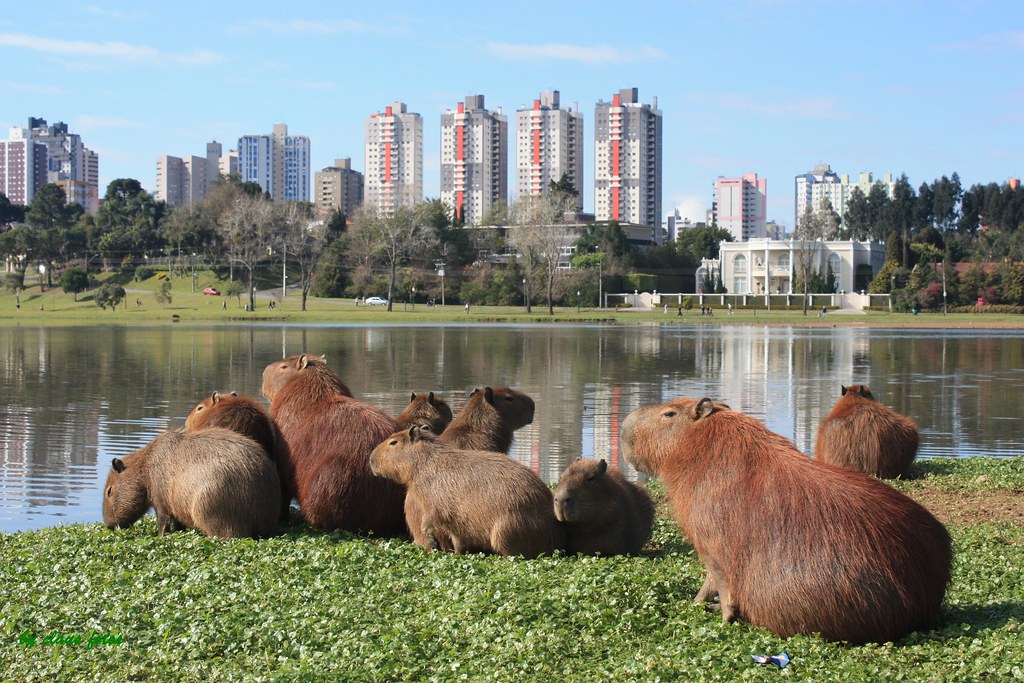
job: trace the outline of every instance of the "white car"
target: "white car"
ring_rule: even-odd
[[[370,305],[387,305],[388,301],[380,297],[375,296],[371,297],[367,297],[364,302],[365,304]]]

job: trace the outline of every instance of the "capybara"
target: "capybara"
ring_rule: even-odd
[[[866,385],[841,386],[841,396],[819,428],[815,449],[816,460],[871,474],[881,478],[907,477],[919,445],[919,435],[914,421],[877,401]]]
[[[209,427],[195,432],[169,431],[160,434],[144,447],[121,459],[114,457],[104,490],[103,507],[104,523],[110,528],[129,526],[142,517],[151,506],[156,510],[159,535],[178,525],[199,530],[207,536],[221,538],[249,537],[260,538],[276,534],[280,502],[280,486],[277,472],[260,445],[251,439],[228,429]]]
[[[514,431],[533,422],[534,402],[527,394],[506,387],[474,389],[466,403],[455,418],[440,434],[440,440],[460,449],[508,453],[513,441]],[[414,542],[423,545],[425,541],[421,534],[422,520],[416,499],[407,495],[404,507],[406,524]],[[451,550],[451,542],[442,532],[434,539],[441,549],[447,551]]]
[[[453,414],[450,407],[441,396],[431,392],[418,394],[412,393],[410,402],[395,419],[399,430],[414,426],[427,426],[435,434],[441,434],[453,419]]]
[[[708,575],[697,600],[712,600],[717,593],[724,622],[739,617],[785,638],[797,633],[819,633],[827,640],[855,643],[892,641],[937,621],[950,575],[952,552],[948,531],[925,508],[872,476],[808,459],[789,440],[772,432],[755,419],[707,399],[677,398],[661,405],[637,408],[623,421],[621,441],[624,458],[640,470],[663,480],[682,530],[695,549]]]
[[[374,449],[370,457],[371,468],[374,473],[404,485],[421,508],[423,546],[438,551],[436,536],[440,532],[450,539],[454,553],[487,552],[532,558],[564,547],[564,533],[553,513],[551,491],[532,470],[501,453],[460,449],[441,441],[427,430],[413,427],[390,436]]]
[[[313,527],[389,535],[403,533],[405,529],[403,509],[404,489],[397,484],[371,474],[368,458],[374,447],[397,429],[391,417],[379,409],[356,400],[322,357],[299,354],[268,364],[263,373],[263,394],[270,402],[270,413],[276,424],[283,444],[282,463],[306,521]]]
[[[635,554],[640,552],[650,537],[652,531],[655,509],[650,497],[644,488],[626,480],[619,468],[608,466],[605,460],[584,459],[578,458],[565,469],[554,491],[554,510],[556,518],[564,524],[566,532],[566,551],[570,554],[602,555]]]
[[[440,436],[440,440],[463,449],[472,450],[482,450],[508,453],[512,443],[514,431],[531,423],[534,415],[534,401],[526,394],[507,387],[486,387],[472,391],[466,403]]]
[[[281,457],[276,428],[268,412],[257,400],[246,396],[239,396],[236,392],[224,393],[214,391],[209,397],[205,398],[196,405],[186,418],[185,429],[191,431],[208,427],[223,427],[247,436],[261,445],[277,469],[281,484],[281,520],[287,519],[293,488],[281,466]]]

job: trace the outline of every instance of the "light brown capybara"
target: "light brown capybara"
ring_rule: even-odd
[[[418,394],[412,393],[410,403],[394,418],[399,430],[414,426],[427,426],[435,434],[441,434],[453,420],[453,414],[451,408],[441,396],[432,392]]]
[[[619,468],[608,466],[605,460],[576,458],[563,472],[553,494],[555,517],[566,526],[566,550],[568,554],[605,555],[635,554],[640,552],[651,535],[655,513],[653,502],[644,488],[626,479]]]
[[[439,436],[439,440],[460,449],[508,453],[514,439],[514,431],[532,422],[535,408],[533,400],[527,394],[506,387],[474,389],[463,408]],[[415,497],[406,495],[404,508],[406,524],[410,534],[417,544],[423,545],[425,541],[421,534],[422,524],[421,513]],[[442,550],[451,551],[451,541],[443,533],[439,533],[434,541]]]
[[[128,527],[143,516],[151,506],[156,510],[159,535],[178,525],[199,530],[207,536],[221,538],[249,537],[260,538],[277,534],[277,522],[280,505],[280,486],[277,472],[260,445],[251,439],[228,429],[210,427],[195,432],[169,431],[160,434],[144,447],[121,459],[114,457],[104,490],[103,517],[108,528]]]
[[[450,539],[454,553],[486,552],[532,558],[564,547],[564,532],[554,516],[551,491],[532,470],[501,453],[458,449],[441,441],[427,430],[412,427],[390,436],[375,448],[370,457],[372,472],[404,485],[418,503],[422,512],[422,545],[432,550],[441,549],[435,539],[439,533]]]
[[[820,633],[826,640],[856,643],[893,641],[913,630],[925,628],[939,620],[952,562],[951,540],[944,526],[919,504],[879,480],[862,473],[817,462],[801,454],[792,443],[754,419],[707,399],[678,398],[663,404],[635,409],[622,424],[622,455],[639,470],[658,476],[664,482],[682,530],[697,552],[708,575],[697,601],[712,600],[717,593],[724,622],[739,617],[785,638],[796,633]]]
[[[841,386],[841,396],[819,428],[815,449],[815,460],[871,474],[881,478],[907,477],[919,445],[919,433],[913,420],[878,402],[865,385]]]
[[[441,441],[469,450],[481,450],[508,453],[512,443],[514,431],[533,422],[535,402],[525,393],[506,387],[486,388],[473,390],[465,404],[440,436]]]
[[[281,466],[281,456],[277,430],[267,410],[254,398],[239,395],[235,392],[225,393],[215,391],[195,406],[186,418],[185,429],[190,431],[210,427],[223,427],[249,437],[261,445],[277,470],[281,484],[281,520],[287,520],[293,488]]]
[[[369,467],[369,455],[375,446],[396,430],[395,422],[384,411],[354,399],[342,381],[328,367],[324,358],[299,354],[268,364],[263,373],[263,394],[270,402],[270,412],[284,445],[282,463],[306,521],[317,528],[389,535],[405,533],[403,508],[405,490],[395,483],[373,475]]]

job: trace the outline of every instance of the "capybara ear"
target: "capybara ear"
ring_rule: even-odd
[[[124,464],[122,460],[118,458],[112,458],[112,468],[115,472],[119,473],[123,472],[125,468]]]
[[[475,388],[474,390],[470,392],[469,397],[471,397],[477,394],[480,390],[479,388]]]
[[[415,442],[420,438],[419,429],[419,425],[414,425],[409,428],[408,433],[411,442]]]
[[[486,402],[492,405],[494,404],[494,395],[492,387],[486,387],[484,391],[485,393],[485,398]]]
[[[231,391],[229,394],[230,396],[237,397],[238,395],[239,394],[235,391]]]
[[[845,385],[841,385],[841,395],[844,396],[846,395],[848,390],[846,386]]]
[[[709,398],[705,397],[698,402],[694,408],[694,421],[696,421],[707,417],[712,414],[714,407],[713,401]]]
[[[607,462],[603,459],[601,459],[598,463],[598,473],[600,474],[606,472],[607,468]]]
[[[211,399],[212,405],[216,405],[220,400],[220,395],[219,391],[214,391],[211,396]]]
[[[410,403],[414,402],[416,398],[416,393],[412,391],[411,396]]]
[[[433,432],[429,425],[419,425],[418,428],[420,436],[434,436]]]
[[[429,405],[435,405],[435,396],[433,392],[432,391],[428,393],[427,401],[428,400]]]
[[[309,359],[308,354],[302,353],[297,360],[297,369],[301,370],[306,368],[309,363]]]

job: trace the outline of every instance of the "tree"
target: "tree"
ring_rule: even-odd
[[[813,276],[817,271],[821,259],[822,241],[835,238],[839,230],[838,218],[828,199],[824,199],[813,210],[809,205],[801,217],[794,232],[794,249],[797,281],[803,292],[802,314],[807,316]]]
[[[577,199],[571,195],[559,191],[540,196],[524,196],[517,200],[511,209],[512,218],[507,237],[508,244],[523,256],[527,298],[527,311],[531,310],[530,293],[535,269],[543,277],[549,315],[553,315],[554,288],[563,256],[578,240],[576,232],[564,225],[564,218]]]
[[[64,270],[60,277],[59,282],[62,289],[65,293],[73,293],[73,300],[77,302],[77,293],[83,292],[88,288],[89,282],[88,274],[83,267],[75,266]]]
[[[898,232],[902,240],[903,246],[901,257],[901,264],[908,267],[911,265],[909,244],[914,223],[914,209],[916,198],[914,191],[905,174],[894,184],[892,199],[888,204],[884,215],[889,226],[894,230]]]
[[[97,290],[94,297],[97,304],[104,310],[109,305],[113,312],[119,303],[124,300],[126,293],[123,287],[113,282],[108,281]]]
[[[109,184],[96,218],[98,233],[95,238],[108,268],[113,263],[122,262],[125,256],[140,257],[146,253],[159,251],[163,245],[160,227],[168,208],[164,202],[158,202],[143,188],[138,180],[129,178],[119,178]],[[114,234],[104,242],[104,236]]]
[[[0,191],[0,226],[5,226],[24,221],[27,207],[19,205],[13,204],[5,194]]]
[[[578,190],[569,178],[567,173],[563,173],[558,181],[550,180],[549,187],[549,194],[560,194],[564,197],[571,197],[574,201],[565,202],[568,211],[578,211],[582,208],[582,204],[579,199],[579,194]]]
[[[272,202],[262,196],[240,194],[236,199],[234,205],[228,208],[217,227],[218,233],[224,244],[229,261],[246,269],[250,311],[255,310],[255,278],[257,266],[267,257],[268,249],[275,239],[275,221]]]
[[[172,300],[171,288],[172,289],[171,279],[169,277],[163,279],[159,288],[156,294],[156,301],[161,304],[170,304]]]
[[[79,204],[68,205],[64,189],[55,183],[47,183],[37,191],[25,215],[26,223],[37,232],[35,258],[48,264],[47,284],[52,286],[52,275],[55,263],[66,263],[72,255],[81,252],[84,248],[84,235],[74,229],[77,220],[84,211]]]
[[[289,260],[299,267],[299,282],[301,294],[301,310],[306,312],[307,300],[312,281],[313,271],[325,247],[326,223],[311,220],[311,206],[305,203],[285,202],[274,206],[276,218],[280,231],[280,244],[283,260]]]
[[[843,238],[861,241],[871,238],[872,220],[868,198],[859,187],[854,187],[846,204],[846,211],[843,224]]]
[[[716,225],[681,230],[677,235],[676,241],[680,252],[688,256],[694,266],[699,265],[703,259],[714,259],[718,258],[721,242],[733,242],[733,236],[731,232]]]

